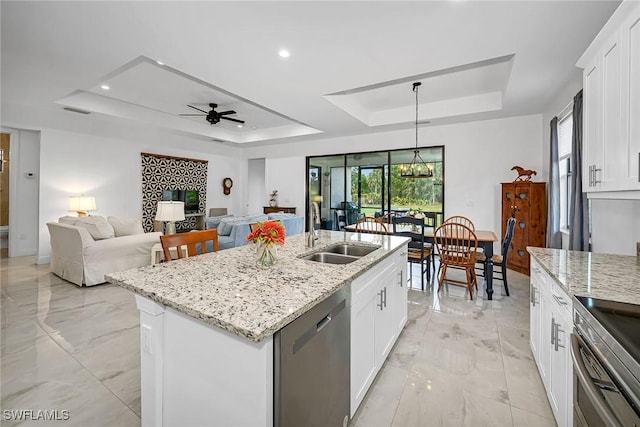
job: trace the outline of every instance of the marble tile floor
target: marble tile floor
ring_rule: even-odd
[[[48,265],[35,265],[32,257],[0,259],[0,426],[24,425],[105,426],[140,426],[139,329],[137,310],[132,293],[111,285],[79,288],[49,273]],[[486,301],[481,292],[471,302],[463,287],[449,285],[438,294],[431,288],[426,292],[410,290],[408,324],[351,423],[351,427],[399,426],[554,426],[553,417],[528,345],[528,277],[510,271],[510,297],[502,296],[502,286],[498,283],[493,301]],[[6,419],[4,410],[69,410],[69,421],[19,421]],[[414,284],[419,286],[419,272],[414,271]]]

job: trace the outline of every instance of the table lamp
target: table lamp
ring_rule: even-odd
[[[76,211],[79,218],[87,216],[87,212],[96,210],[96,202],[94,196],[86,196],[83,195],[79,196],[71,196],[69,199],[69,211]]]
[[[180,221],[185,220],[184,209],[184,202],[176,201],[159,201],[155,221],[166,221],[165,234],[175,234],[176,232],[175,221]]]

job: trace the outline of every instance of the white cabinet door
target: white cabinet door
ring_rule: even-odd
[[[625,163],[620,154],[624,153],[622,138],[622,75],[620,37],[617,31],[604,45],[602,53],[602,133],[600,142],[602,146],[600,152],[602,160],[596,174],[596,182],[600,181],[599,189],[606,191],[616,190],[620,189],[620,178],[621,166]]]
[[[553,291],[551,305],[551,322],[553,326],[553,343],[550,348],[551,358],[551,372],[550,370],[548,393],[550,403],[559,427],[569,427],[573,425],[572,421],[573,390],[572,381],[567,379],[572,375],[572,366],[569,351],[570,340],[569,339],[572,328],[571,320],[567,320],[568,315],[566,305],[562,306],[555,298],[567,299]]]
[[[536,360],[539,358],[539,351],[541,336],[541,296],[540,292],[541,286],[539,279],[540,275],[538,266],[533,259],[531,263],[530,292],[530,344],[533,355]]]
[[[399,336],[407,321],[408,307],[408,290],[406,281],[407,261],[407,246],[406,246],[398,251],[395,262],[395,282],[393,285],[393,298],[391,302],[393,305],[393,321],[395,329],[395,335]]]
[[[397,285],[396,268],[386,271],[380,278],[380,284],[375,305],[376,309],[375,326],[375,342],[376,364],[379,369],[383,364],[393,345],[397,336],[397,328],[394,322],[394,296],[396,299],[398,295],[393,292]]]
[[[623,150],[625,179],[624,187],[631,189],[640,189],[640,71],[640,6],[637,6],[622,26],[622,46],[626,60],[623,64],[625,86],[627,90],[622,93],[626,96],[625,101],[626,112],[623,116],[623,138],[627,141],[625,150]]]
[[[583,115],[584,125],[583,145],[584,149],[583,162],[583,188],[587,191],[593,191],[597,190],[596,180],[595,176],[602,171],[596,171],[596,169],[601,169],[601,118],[602,104],[601,99],[602,95],[599,56],[587,64],[584,71],[583,84],[584,88],[583,97]]]
[[[353,416],[384,362],[398,336],[396,324],[394,320],[394,309],[397,305],[398,294],[394,293],[398,285],[395,253],[354,281],[351,285],[351,367],[350,375],[351,383],[351,416]]]
[[[376,292],[368,292],[367,294],[361,295],[362,299],[355,304],[352,303],[351,314],[351,400],[351,415],[352,417],[373,381],[377,372],[376,366],[375,333],[376,300],[378,299]]]

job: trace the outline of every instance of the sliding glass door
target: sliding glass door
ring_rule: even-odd
[[[427,165],[433,172],[433,176],[428,178],[403,178],[400,171],[412,161],[414,149],[341,154],[326,156],[307,157],[307,210],[310,202],[315,201],[319,204],[323,228],[339,230],[346,225],[353,224],[362,216],[379,217],[389,212],[405,212],[412,210],[438,213],[441,220],[444,210],[444,146],[420,148],[420,153]]]

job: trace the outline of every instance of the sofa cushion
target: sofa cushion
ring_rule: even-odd
[[[209,217],[205,219],[205,228],[208,229],[216,229],[218,228],[221,221],[225,218],[232,218],[234,214],[226,214],[224,215],[217,216],[211,217]]]
[[[78,219],[78,217],[74,216],[63,216],[58,219],[58,222],[61,223],[69,225],[74,225],[75,227],[75,224]]]
[[[140,220],[135,218],[123,218],[119,217],[109,216],[108,221],[112,226],[115,233],[115,237],[128,236],[128,235],[143,234],[144,232],[142,225]]]
[[[75,226],[81,228],[85,228],[95,240],[109,239],[114,237],[114,229],[104,217],[100,216],[92,216],[80,217],[76,218]]]

